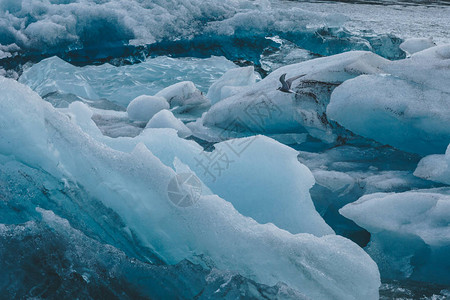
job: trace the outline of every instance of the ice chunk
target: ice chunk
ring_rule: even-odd
[[[262,133],[266,134],[293,133],[307,133],[328,143],[336,142],[338,132],[334,132],[335,126],[329,122],[325,113],[325,109],[328,104],[330,95],[334,88],[346,80],[367,73],[378,73],[380,65],[388,61],[370,52],[355,51],[324,58],[320,58],[279,68],[261,81],[241,92],[219,102],[212,106],[201,121],[203,126],[210,127],[216,127],[228,131],[243,132],[249,134]],[[293,82],[295,93],[289,94],[276,90],[280,85],[279,77],[286,72],[288,78],[304,74],[306,75]],[[195,135],[202,133],[202,126],[197,126],[198,133],[191,127]]]
[[[131,101],[127,108],[127,112],[130,119],[137,121],[148,122],[155,114],[164,109],[169,109],[170,106],[166,99],[162,97],[150,96],[146,95],[142,95],[137,97]]]
[[[450,55],[450,45],[443,45],[419,52],[406,59],[395,61],[388,61],[372,53],[355,51],[287,66],[278,69],[264,79],[245,90],[217,103],[197,122],[190,126],[195,136],[204,137],[209,135],[214,139],[214,127],[238,135],[294,133],[307,133],[314,137],[331,144],[354,138],[355,133],[402,150],[423,155],[444,151],[450,139],[450,127],[445,125],[450,121],[449,87],[446,83],[450,78],[447,60]],[[291,78],[305,74],[292,84],[295,93],[287,94],[276,90],[280,86],[279,77],[285,73]],[[355,116],[355,109],[361,112]]]
[[[145,128],[172,128],[177,130],[179,136],[183,138],[190,136],[192,133],[189,128],[186,127],[183,122],[176,118],[171,111],[164,109],[154,115],[147,124]]]
[[[328,116],[355,133],[372,138],[382,143],[391,145],[402,150],[422,154],[428,154],[445,149],[450,139],[450,127],[446,126],[450,121],[450,102],[447,93],[440,90],[430,89],[390,75],[366,75],[345,82],[334,91],[331,98],[331,102],[327,109]],[[356,116],[355,111],[359,112]]]
[[[315,209],[309,194],[309,190],[314,184],[314,179],[309,169],[299,162],[297,158],[298,152],[265,136],[257,136],[247,138],[237,139],[215,144],[215,150],[211,152],[201,152],[193,158],[198,162],[193,169],[202,179],[214,193],[231,202],[239,212],[254,219],[260,223],[271,223],[292,233],[308,232],[318,236],[334,233],[332,229],[324,222]],[[269,173],[278,174],[274,177],[266,177]]]
[[[400,48],[404,51],[409,55],[411,55],[417,52],[436,46],[436,45],[431,38],[410,38],[406,40],[401,44],[400,43]]]
[[[445,155],[430,155],[422,159],[419,163],[416,170],[415,169],[414,175],[425,179],[443,183],[446,184],[450,184],[450,144],[446,151]]]
[[[96,139],[117,150],[131,152],[138,143],[142,143],[166,165],[174,165],[174,169],[178,170],[174,162],[187,164],[187,170],[192,170],[214,193],[231,202],[240,213],[253,218],[261,223],[273,223],[277,226],[293,233],[309,233],[319,236],[333,233],[332,229],[326,224],[316,211],[310,198],[309,191],[314,182],[309,170],[297,160],[297,152],[269,138],[262,136],[227,141],[216,145],[214,151],[208,152],[194,142],[181,139],[171,130],[151,128],[147,126],[146,130],[134,138],[111,138],[100,135],[92,119],[77,116],[82,110],[71,109],[72,121],[82,120],[77,125]],[[268,170],[282,174],[286,177],[279,176],[275,179],[268,180],[266,176]],[[80,103],[88,115],[90,108]],[[259,187],[262,183],[265,187],[264,192]],[[161,114],[166,114],[164,110],[157,114],[154,118]],[[279,194],[283,193],[284,197],[280,199]],[[154,123],[152,118],[148,124]],[[235,187],[230,190],[229,186]]]
[[[62,95],[71,94],[92,100],[106,99],[119,105],[126,107],[132,99],[140,95],[154,95],[166,87],[184,80],[192,80],[200,91],[206,92],[211,84],[229,69],[237,67],[234,63],[222,57],[212,57],[204,59],[190,58],[171,58],[162,56],[155,58],[149,58],[142,63],[117,67],[107,64],[95,66],[76,67],[56,57],[45,59],[25,70],[19,79],[20,82],[29,86],[41,96],[45,98],[56,92]]]
[[[189,112],[189,111],[208,108],[210,106],[210,102],[207,98],[203,96],[202,92],[196,88],[193,82],[189,81],[183,81],[170,86],[165,88],[157,93],[155,96],[165,98],[169,103],[171,108],[175,109],[176,112],[181,113]]]
[[[240,213],[253,218],[260,223],[273,223],[277,226],[293,233],[309,233],[319,236],[333,233],[332,229],[326,224],[316,211],[309,195],[309,189],[314,185],[314,179],[308,169],[297,160],[297,152],[267,137],[263,136],[231,140],[217,144],[212,152],[204,151],[202,147],[192,141],[181,140],[172,130],[154,128],[182,128],[183,124],[168,111],[163,110],[156,114],[148,123],[145,131],[134,138],[111,138],[101,135],[97,127],[91,119],[92,113],[90,108],[79,102],[71,104],[68,112],[75,123],[97,140],[117,150],[131,152],[138,143],[142,143],[166,165],[173,165],[177,171],[174,161],[187,164],[188,170],[192,170],[212,191],[233,204]],[[281,175],[268,181],[266,174],[270,171]],[[259,189],[261,184],[265,186],[264,190]],[[281,199],[280,192],[284,195]],[[228,188],[233,185],[233,189]]]
[[[211,101],[212,104],[214,104],[225,98],[229,97],[235,94],[241,90],[240,88],[252,85],[256,82],[256,77],[253,66],[248,66],[250,67],[245,67],[232,69],[228,70],[222,77],[212,84],[208,91],[207,96]]]
[[[332,93],[330,103],[327,108],[327,116],[336,121],[341,125],[355,133],[398,148],[402,150],[420,154],[443,153],[450,140],[450,129],[448,125],[450,121],[450,87],[446,83],[450,78],[450,70],[447,66],[450,55],[450,45],[444,45],[428,49],[412,55],[411,58],[393,62],[381,66],[389,74],[364,75],[345,82]],[[360,112],[355,116],[354,111]]]
[[[446,284],[450,284],[450,230],[448,223],[450,216],[450,190],[446,188],[428,190],[420,190],[401,193],[378,193],[365,196],[361,198],[356,202],[349,204],[340,210],[344,216],[351,219],[372,233],[372,239],[366,251],[376,260],[384,277],[395,279],[402,278]]]
[[[141,133],[143,129],[141,123],[137,122],[133,122],[130,120],[126,111],[105,110],[101,109],[97,109],[90,107],[93,112],[92,119],[95,123],[93,126],[97,125],[104,135],[115,138],[117,137],[124,136],[134,137]]]
[[[131,153],[114,150],[85,133],[65,115],[58,112],[50,104],[46,103],[34,92],[13,80],[0,78],[0,153],[9,159],[16,159],[62,179],[69,179],[85,189],[88,194],[98,198],[120,216],[141,243],[146,246],[165,263],[173,264],[185,259],[200,263],[209,262],[220,269],[233,270],[260,283],[273,285],[281,281],[302,292],[308,297],[318,299],[378,299],[379,275],[376,265],[361,248],[344,238],[333,235],[318,237],[308,234],[292,234],[271,224],[263,225],[238,213],[232,205],[217,196],[201,196],[191,207],[179,208],[170,201],[167,188],[177,175],[173,170],[165,165],[140,142]]]
[[[100,130],[94,123],[92,119],[94,113],[93,112],[90,107],[83,103],[78,101],[77,101],[70,104],[67,110],[69,114],[72,121],[83,129],[87,133],[91,136],[96,137],[103,135]]]

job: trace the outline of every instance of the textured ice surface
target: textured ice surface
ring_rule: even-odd
[[[168,198],[166,187],[176,174],[172,169],[166,166],[140,142],[131,153],[114,150],[85,133],[65,115],[58,112],[31,90],[12,80],[0,78],[0,104],[2,113],[0,117],[0,151],[7,160],[15,159],[67,181],[72,181],[81,186],[91,195],[99,198],[107,206],[119,214],[138,240],[165,263],[177,263],[185,258],[199,263],[210,262],[220,269],[237,270],[240,274],[262,283],[273,285],[281,281],[299,290],[309,297],[323,299],[331,298],[341,299],[378,298],[379,274],[376,266],[363,250],[349,240],[331,234],[320,238],[309,234],[293,235],[270,224],[261,225],[237,212],[231,204],[214,195],[202,196],[193,206],[182,209],[173,205]],[[15,139],[20,134],[22,139]]]
[[[311,52],[298,46],[294,43],[284,39],[280,39],[279,37],[272,37],[270,39],[280,44],[279,48],[267,47],[260,57],[260,61],[261,67],[265,72],[270,72],[279,68],[286,65],[297,63],[318,57],[318,55]]]
[[[123,1],[119,0],[109,1],[70,0],[66,1],[20,1],[2,1],[0,7],[2,36],[0,43],[5,45],[15,43],[22,48],[48,50],[57,47],[90,47],[108,44],[122,43],[132,41],[132,43],[150,43],[162,38],[170,36],[187,36],[196,32],[201,28],[201,24],[196,24],[199,20],[212,21],[218,18],[228,17],[234,14],[240,3],[226,3],[219,1],[205,3],[200,1],[172,1],[168,3],[159,1]],[[251,2],[246,2],[251,6]]]
[[[160,57],[149,59],[142,63],[133,65],[117,67],[107,64],[96,66],[76,67],[56,57],[52,57],[32,66],[24,72],[19,81],[29,86],[44,98],[56,92],[63,94],[73,94],[80,97],[93,100],[106,99],[124,107],[134,98],[143,94],[154,95],[166,87],[184,80],[192,80],[201,91],[206,92],[211,84],[229,69],[236,67],[233,63],[222,57],[213,57],[205,59],[185,58],[176,59],[167,57]]]
[[[259,47],[266,36],[276,34],[283,35],[321,54],[335,53],[353,48],[371,50],[372,46],[369,41],[342,31],[329,34],[328,27],[339,28],[347,18],[332,11],[328,13],[308,11],[293,5],[286,7],[278,1],[219,1],[177,0],[169,2],[155,1],[133,1],[115,0],[111,1],[73,0],[57,2],[19,0],[17,1],[2,1],[0,9],[0,29],[1,35],[0,44],[5,45],[15,44],[25,51],[39,51],[45,53],[57,53],[65,50],[81,48],[88,50],[93,48],[97,49],[96,54],[102,57],[102,51],[114,54],[122,52],[120,46],[128,44],[139,45],[178,39],[222,37],[227,38],[233,37],[238,39],[227,43],[231,43],[224,51],[233,52],[232,43],[249,37],[249,33],[259,41],[252,47]],[[89,52],[90,56],[94,56],[95,52]],[[215,48],[209,44],[210,49]]]
[[[448,222],[450,215],[450,190],[445,188],[430,190],[420,190],[401,193],[377,193],[365,196],[353,203],[349,204],[340,210],[341,213],[369,231],[372,235],[371,242],[366,250],[376,260],[383,275],[387,278],[407,278],[444,284],[450,284],[450,229]]]
[[[226,299],[234,299],[242,297],[260,298],[305,299],[307,298],[282,283],[272,287],[262,285],[234,273],[221,271],[216,269],[209,270],[185,261],[173,266],[148,264],[126,256],[125,253],[110,245],[104,244],[83,234],[83,232],[72,227],[68,221],[59,217],[50,211],[37,208],[39,219],[18,225],[0,224],[0,240],[2,244],[0,251],[0,265],[2,269],[0,276],[0,288],[6,298],[34,297],[47,298],[57,297],[62,298],[84,298],[137,299],[189,298],[208,299],[218,297]]]
[[[171,111],[164,109],[155,114],[150,120],[147,124],[145,128],[170,128],[175,129],[180,137],[184,138],[193,135],[189,128],[186,127],[183,122],[176,118]]]
[[[422,159],[419,163],[416,170],[415,169],[414,175],[425,179],[443,183],[446,184],[450,184],[450,144],[443,156],[438,154],[434,155],[430,155]]]
[[[0,225],[0,268],[0,285],[8,286],[7,298],[139,297],[224,298],[303,298],[322,299],[375,298],[378,275],[372,261],[350,242],[333,235],[333,230],[365,247],[372,235],[338,213],[339,208],[363,196],[367,203],[356,202],[358,223],[373,233],[367,251],[378,261],[384,278],[381,299],[404,298],[444,299],[448,297],[447,189],[420,190],[449,184],[448,133],[448,102],[438,100],[448,99],[448,49],[422,50],[447,40],[449,7],[438,7],[435,1],[424,6],[284,1],[176,1],[0,0],[0,76],[18,78],[24,68],[28,70],[20,80],[33,87],[55,110],[27,90],[6,80],[0,83],[0,223],[25,225]],[[356,79],[361,84],[353,87],[364,109],[350,105],[339,112],[357,119],[364,115],[363,127],[337,122],[326,115],[330,94]],[[124,109],[134,97],[158,94],[169,102],[172,113],[163,109],[148,122],[132,122]],[[232,67],[253,65],[262,76],[285,65],[351,50],[368,50],[389,59],[411,58],[393,63],[373,55],[349,54],[302,64],[296,70],[286,67],[254,88],[254,73],[238,74],[253,68],[241,68],[229,77],[216,80]],[[210,105],[204,94],[210,89],[219,104],[235,98],[235,102],[215,111],[215,118],[227,117],[221,125],[205,122],[208,116],[188,125],[195,131],[195,142],[179,138],[189,132],[180,121],[189,122],[200,116]],[[190,191],[190,208],[174,206],[166,188],[174,186],[186,174],[201,186],[201,192]],[[283,70],[290,76],[309,73],[295,84],[296,95],[274,94]],[[54,58],[31,67],[25,62],[37,62],[54,54],[77,65],[112,63],[94,67],[74,67]],[[377,132],[386,117],[375,118],[380,110],[394,117],[384,135]],[[228,58],[191,59],[151,58],[159,55],[206,58],[215,55]],[[302,151],[296,160],[297,152],[259,134],[263,134]],[[262,93],[244,96],[245,92],[271,91],[266,99]],[[376,100],[380,106],[367,106],[367,100]],[[412,280],[435,281],[429,286]],[[421,160],[421,155],[438,152]],[[122,65],[145,61],[137,66]],[[220,143],[212,146],[206,140]]]

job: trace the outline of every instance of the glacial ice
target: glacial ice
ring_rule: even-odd
[[[281,281],[297,289],[309,297],[319,299],[358,299],[362,298],[377,299],[380,281],[377,267],[361,248],[344,238],[330,234],[321,238],[308,234],[293,235],[270,224],[261,225],[237,212],[231,204],[214,195],[202,196],[193,206],[182,209],[176,207],[168,200],[166,187],[176,174],[172,169],[166,166],[140,142],[130,153],[114,150],[84,132],[66,115],[60,113],[31,90],[10,79],[0,78],[0,110],[5,113],[0,114],[0,151],[5,160],[17,160],[63,180],[74,182],[116,212],[133,232],[136,238],[164,262],[172,264],[187,258],[195,263],[212,262],[218,269],[233,270],[260,283],[273,285]],[[84,120],[77,117],[76,122]]]
[[[450,214],[450,191],[447,187],[438,189],[409,191],[402,193],[377,193],[365,196],[341,209],[340,213],[354,221],[359,225],[370,231],[372,235],[370,243],[366,250],[377,263],[383,276],[387,278],[402,278],[446,284],[450,284],[450,256],[450,229],[448,225]]]
[[[172,48],[164,54],[175,53],[184,47],[193,54],[207,56],[221,53],[233,60],[243,57],[236,49],[236,44],[250,49],[257,48],[257,55],[248,54],[244,59],[257,62],[260,52],[266,47],[265,38],[277,34],[312,52],[322,55],[329,55],[353,49],[376,51],[376,47],[369,40],[340,28],[348,18],[332,11],[327,13],[307,11],[298,6],[285,7],[276,1],[257,0],[229,1],[225,2],[216,0],[207,2],[195,0],[176,0],[169,3],[161,1],[127,1],[121,0],[105,1],[79,0],[57,1],[40,1],[19,0],[15,1],[2,1],[0,8],[0,45],[16,44],[22,52],[37,51],[49,55],[54,55],[81,49],[80,54],[67,56],[75,60],[80,57],[103,58],[123,55],[125,46],[134,46],[151,45],[179,40],[188,42],[199,39],[199,47],[180,46],[161,48]],[[256,40],[252,43],[241,43],[250,36]],[[218,53],[213,53],[215,46],[219,48]],[[193,49],[198,49],[198,53],[192,53]]]
[[[222,57],[213,57],[204,59],[188,58],[174,58],[164,57],[150,58],[142,63],[117,67],[107,64],[95,66],[76,67],[56,57],[51,57],[32,66],[24,71],[18,81],[29,86],[38,93],[41,97],[46,98],[53,93],[58,93],[62,95],[71,94],[92,100],[106,99],[125,108],[131,100],[141,95],[154,95],[165,88],[181,81],[192,80],[200,91],[206,92],[211,84],[229,69],[237,67],[236,65]]]
[[[90,117],[94,114],[88,106],[80,102],[74,102],[69,107],[68,113],[74,123],[91,136],[112,148],[120,151],[131,152],[139,143],[143,144],[166,165],[173,166],[176,171],[175,161],[179,160],[186,165],[206,184],[208,189],[230,202],[243,215],[251,217],[260,223],[271,223],[292,233],[309,233],[319,236],[334,233],[318,214],[313,206],[308,190],[314,185],[314,179],[308,169],[297,160],[297,151],[292,149],[264,136],[259,136],[241,139],[230,140],[214,145],[214,150],[210,152],[205,150],[195,142],[181,139],[170,129],[148,127],[139,135],[134,138],[123,137],[111,138],[103,136]],[[265,176],[267,170],[287,175],[268,180]],[[255,192],[263,182],[265,188],[261,193]],[[230,185],[235,188],[229,190]],[[281,193],[285,196],[280,198]]]
[[[447,299],[450,276],[449,189],[450,182],[449,75],[450,45],[435,46],[448,41],[448,7],[434,3],[404,6],[269,0],[204,1],[194,0],[0,0],[0,271],[0,293],[7,298],[95,297],[120,298],[158,298],[378,299],[379,271],[372,258],[378,263],[381,273],[380,299],[402,298]],[[288,77],[306,74],[294,82],[292,95],[276,91],[282,73]],[[160,97],[161,107],[137,105],[136,97]],[[182,180],[188,178],[198,185],[193,189]],[[174,196],[186,196],[185,202],[174,201]],[[17,79],[32,90],[2,76]],[[181,193],[168,190],[179,186]]]
[[[450,185],[450,143],[444,155],[440,154],[430,155],[423,158],[419,163],[414,173],[415,176],[420,177],[425,179]]]
[[[270,39],[280,44],[279,48],[274,49],[270,47],[266,48],[264,52],[261,54],[260,59],[261,68],[265,71],[269,73],[283,66],[300,62],[319,57],[319,55],[313,53],[296,45],[296,44],[287,40],[281,39],[278,37],[271,37]]]
[[[283,284],[278,284],[271,287],[259,284],[238,274],[214,269],[208,270],[185,260],[174,266],[150,264],[131,258],[118,249],[110,245],[101,243],[73,227],[72,223],[49,210],[35,208],[38,215],[36,220],[17,225],[7,224],[0,224],[0,266],[2,270],[0,274],[0,288],[3,292],[2,297],[10,298],[41,297],[50,297],[57,295],[63,298],[144,298],[161,299],[165,298],[208,299],[218,297],[226,299],[247,298],[261,298],[265,297],[287,299],[307,299],[305,296]]]
[[[59,48],[90,47],[99,45],[130,42],[135,44],[150,43],[167,36],[185,36],[196,32],[199,28],[195,24],[197,19],[212,20],[222,16],[229,16],[240,7],[238,3],[226,3],[218,1],[211,3],[206,3],[198,1],[174,1],[170,3],[155,1],[143,1],[133,2],[117,0],[105,2],[101,1],[76,0],[58,1],[36,1],[20,0],[18,1],[2,1],[0,9],[0,20],[1,44],[16,43],[19,47],[27,49],[39,49],[43,51]],[[26,19],[31,19],[27,24]]]
[[[154,96],[142,95],[137,97],[130,102],[127,107],[127,112],[130,119],[136,121],[147,122],[157,113],[162,110],[171,108],[166,99],[162,97]]]
[[[450,140],[450,129],[448,125],[450,121],[450,89],[447,83],[450,78],[450,70],[447,65],[450,57],[450,45],[443,45],[419,52],[406,59],[385,64],[382,69],[386,74],[369,75],[361,76],[345,82],[334,90],[327,108],[328,117],[336,121],[341,125],[357,134],[365,136],[406,151],[422,154],[442,153],[446,148]],[[357,116],[352,112],[358,111]]]
[[[166,109],[163,109],[154,115],[147,124],[145,128],[171,128],[176,130],[178,134],[181,138],[185,138],[193,134],[192,133],[189,128],[186,127],[183,122],[178,119],[174,116],[172,112]]]

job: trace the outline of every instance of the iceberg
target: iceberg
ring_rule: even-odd
[[[305,233],[294,235],[271,224],[259,224],[252,219],[241,215],[230,203],[214,195],[201,195],[191,207],[179,208],[168,197],[167,186],[177,175],[174,170],[167,166],[142,143],[138,143],[130,153],[115,150],[86,133],[66,115],[59,112],[30,89],[10,79],[0,78],[0,110],[5,113],[0,114],[0,151],[3,160],[17,160],[66,181],[74,182],[118,214],[139,241],[164,263],[175,264],[185,259],[202,264],[211,263],[219,269],[236,270],[242,275],[263,284],[274,285],[281,281],[296,289],[310,298],[323,299],[333,298],[338,299],[378,299],[379,275],[377,267],[367,254],[355,244],[344,238],[334,235],[319,237]]]
[[[428,154],[445,149],[450,138],[450,129],[444,125],[450,122],[449,111],[448,94],[442,91],[432,89],[424,90],[423,86],[419,86],[406,80],[390,75],[366,75],[344,82],[332,95],[327,111],[328,116],[350,130],[356,133],[396,147],[406,151],[422,154]],[[356,117],[354,111],[360,111]]]
[[[421,158],[419,155],[403,152],[391,147],[384,146],[377,143],[361,139],[358,144],[356,139],[346,144],[317,151],[316,149],[300,151],[298,157],[300,162],[306,165],[314,175],[316,183],[310,191],[311,197],[317,210],[327,223],[338,234],[349,238],[364,248],[370,240],[370,233],[339,213],[339,209],[348,204],[354,202],[365,195],[381,192],[394,192],[399,193],[419,189],[428,189],[441,186],[442,185],[413,176],[413,172]]]
[[[308,191],[314,184],[314,178],[308,168],[299,162],[297,158],[298,152],[265,136],[255,136],[251,137],[231,140],[215,144],[212,153],[202,152],[194,156],[195,163],[189,163],[195,171],[213,192],[225,199],[228,199],[239,212],[254,219],[259,223],[271,223],[294,234],[306,232],[319,236],[334,234],[333,230],[326,224],[316,211]],[[266,177],[271,173],[279,175],[275,177]]]
[[[414,280],[438,283],[448,285],[450,281],[450,259],[449,255],[450,245],[450,230],[448,224],[450,209],[450,191],[448,188],[410,191],[402,193],[377,193],[364,196],[357,201],[347,205],[341,209],[340,213],[354,221],[372,233],[371,241],[366,250],[377,263],[383,276],[390,279],[408,278]]]

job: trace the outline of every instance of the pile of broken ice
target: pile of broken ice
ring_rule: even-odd
[[[199,264],[237,272],[260,283],[271,285],[284,282],[312,299],[377,299],[380,277],[378,269],[389,278],[404,278],[450,284],[450,190],[445,187],[423,190],[368,194],[340,209],[340,213],[371,233],[371,240],[365,251],[353,242],[336,234],[316,210],[309,191],[317,181],[332,193],[349,193],[355,184],[351,176],[319,167],[312,173],[308,167],[298,161],[297,151],[275,140],[300,144],[308,138],[318,139],[330,147],[360,138],[371,140],[423,157],[413,175],[445,185],[450,182],[450,44],[419,51],[402,60],[390,61],[370,52],[355,51],[281,67],[260,81],[251,67],[233,68],[232,63],[220,58],[192,61],[180,59],[177,65],[211,63],[225,75],[211,79],[205,71],[167,87],[147,84],[153,80],[134,81],[129,72],[124,78],[132,88],[126,90],[114,86],[103,86],[97,79],[82,75],[87,68],[109,70],[107,66],[76,68],[56,58],[47,59],[26,70],[18,82],[0,77],[0,164],[5,165],[17,161],[66,182],[76,183],[117,213],[138,241],[165,263],[174,264],[186,259]],[[194,174],[200,182],[199,195],[184,208],[173,204],[167,190],[174,178],[185,173]],[[294,82],[292,95],[278,91],[279,77],[286,72],[287,78],[306,74]],[[217,143],[212,151],[185,137],[192,136]],[[55,108],[43,99],[55,99],[55,93],[66,102]],[[155,61],[150,60],[141,65],[118,67],[116,72],[141,68]],[[405,45],[413,53],[415,41]],[[112,134],[102,134],[112,130],[113,123],[119,124]],[[216,165],[205,168],[214,156]],[[105,101],[102,107],[94,106],[97,101]],[[406,174],[399,172],[395,180]]]

